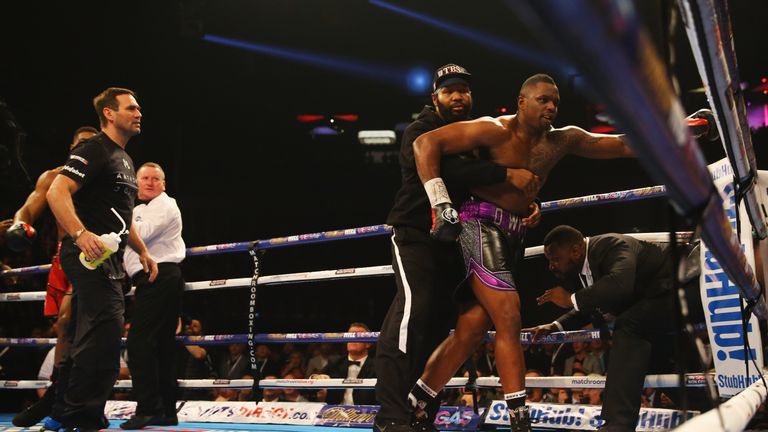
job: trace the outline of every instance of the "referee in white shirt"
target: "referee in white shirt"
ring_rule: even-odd
[[[130,248],[126,249],[124,260],[126,270],[136,287],[135,298],[127,344],[129,364],[137,406],[135,416],[120,425],[121,429],[140,429],[148,425],[178,425],[176,410],[175,332],[181,310],[181,298],[184,287],[184,282],[179,264],[185,258],[185,244],[182,238],[182,218],[175,200],[165,193],[165,173],[157,163],[147,162],[137,172],[139,204],[135,206],[133,213],[133,223],[151,254],[158,262],[159,274],[154,282],[149,282],[136,253]]]

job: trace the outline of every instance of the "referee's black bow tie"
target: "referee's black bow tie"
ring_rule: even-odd
[[[348,363],[350,366],[353,365],[361,366],[361,362],[360,361],[348,360]]]

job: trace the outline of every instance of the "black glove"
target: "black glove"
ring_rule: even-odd
[[[430,230],[430,234],[433,239],[447,242],[456,241],[462,229],[459,219],[458,213],[451,203],[446,202],[435,205],[432,209],[432,225]]]
[[[8,247],[15,252],[21,252],[29,247],[36,236],[36,230],[30,225],[23,221],[19,221],[11,226],[6,232],[5,236]]]
[[[710,141],[716,141],[719,137],[719,132],[714,114],[710,109],[702,109],[688,116],[688,119],[702,119],[707,121],[707,126],[690,126],[691,133],[696,137],[704,137]]]

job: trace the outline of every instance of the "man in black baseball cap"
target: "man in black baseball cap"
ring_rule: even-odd
[[[455,64],[448,64],[441,67],[436,70],[433,79],[433,93],[442,87],[446,87],[456,83],[467,85],[465,86],[470,86],[471,82],[471,75],[465,68]]]
[[[446,124],[458,121],[469,120],[470,113],[472,106],[472,101],[470,85],[471,83],[471,75],[464,67],[454,64],[446,64],[435,71],[433,79],[433,86],[432,101],[438,115]]]

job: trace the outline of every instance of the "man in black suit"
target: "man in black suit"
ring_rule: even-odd
[[[279,376],[280,374],[281,368],[268,346],[264,344],[259,344],[256,348],[255,354],[257,367],[261,376],[272,375]]]
[[[355,379],[376,378],[375,365],[375,356],[368,356],[373,344],[368,342],[347,342],[347,355],[328,365],[325,370],[326,374],[333,378]],[[344,390],[329,390],[326,400],[328,404],[348,405],[373,405],[377,404],[374,390],[350,389]],[[369,326],[362,323],[351,323],[348,332],[370,332]]]
[[[667,364],[655,366],[660,369],[672,369],[670,350],[676,340],[675,312],[672,265],[669,248],[638,240],[622,234],[605,234],[586,238],[575,228],[561,225],[549,232],[544,240],[545,255],[549,262],[549,269],[560,279],[580,280],[581,289],[572,294],[560,286],[549,289],[537,300],[539,304],[551,302],[565,308],[574,308],[554,322],[532,328],[535,337],[557,331],[577,329],[591,322],[597,324],[609,315],[615,318],[611,359],[608,369],[602,417],[606,422],[600,431],[634,431],[637,422],[645,376],[658,361]]]

